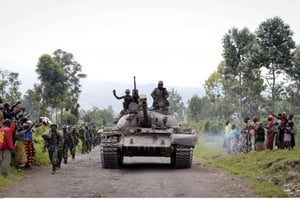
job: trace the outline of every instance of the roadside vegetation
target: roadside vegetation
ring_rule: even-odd
[[[41,136],[46,130],[47,132],[47,127],[43,126],[39,127],[40,128],[35,129],[33,136],[35,143],[34,145],[36,153],[35,156],[35,165],[39,166],[44,165],[48,165],[50,162],[47,153],[42,153],[43,145],[43,139]],[[20,175],[22,175],[15,166],[14,160],[12,157],[11,167],[10,165],[9,174],[9,178],[6,179],[1,176],[0,177],[0,189],[17,179]]]
[[[255,32],[251,32],[247,27],[240,29],[233,27],[226,32],[222,40],[223,51],[222,56],[216,71],[210,75],[204,83],[205,94],[201,96],[195,95],[190,97],[186,106],[180,94],[172,88],[167,88],[170,92],[169,99],[169,111],[175,115],[178,120],[186,126],[195,130],[199,133],[209,133],[209,135],[202,134],[195,150],[195,158],[201,163],[213,166],[250,180],[252,188],[256,190],[262,197],[284,197],[292,193],[300,192],[300,162],[298,157],[300,149],[297,144],[300,140],[299,131],[296,140],[296,149],[289,151],[283,150],[243,153],[235,155],[228,155],[222,150],[224,121],[228,120],[235,123],[240,130],[243,118],[257,116],[265,126],[268,115],[282,113],[293,114],[297,130],[300,130],[300,45],[293,40],[293,30],[279,17],[275,16],[264,21],[258,26]],[[111,105],[106,109],[101,109],[93,106],[90,110],[85,110],[80,107],[79,100],[81,92],[81,80],[88,77],[82,71],[82,65],[75,60],[72,53],[57,49],[52,55],[44,54],[37,59],[36,71],[39,82],[35,84],[33,88],[29,88],[23,96],[19,90],[21,84],[18,73],[0,68],[0,86],[1,98],[12,105],[17,101],[21,101],[31,119],[45,116],[60,126],[65,124],[80,125],[85,124],[99,126],[105,126],[113,124],[113,118],[116,114]],[[41,134],[44,130],[37,129],[34,135],[36,154],[35,159],[37,165],[49,165],[48,155],[42,153],[42,142]],[[10,179],[5,180],[0,176],[0,188],[17,177],[17,170],[11,166],[10,173]]]
[[[223,148],[223,134],[202,134],[202,131],[199,135],[199,141],[194,150],[194,159],[201,164],[218,168],[231,174],[248,180],[252,189],[261,197],[284,197],[293,196],[293,193],[297,192],[297,187],[299,188],[298,182],[300,182],[300,147],[296,143],[296,148],[292,150],[277,150],[277,149],[258,152],[253,151],[248,153],[241,153],[233,155],[229,155]],[[299,143],[300,140],[299,133],[295,141]],[[202,122],[202,127],[200,124],[198,128],[203,129],[205,122]]]
[[[35,142],[34,144],[35,150],[36,151],[34,159],[35,159],[35,166],[46,166],[50,164],[48,153],[42,153],[44,142],[42,135],[45,132],[49,130],[49,127],[45,126],[41,126],[36,129],[35,129],[33,134],[33,138]],[[26,173],[25,169],[24,172],[19,171],[15,166],[14,160],[12,157],[11,167],[10,165],[9,174],[9,178],[7,179],[3,178],[3,176],[0,176],[0,190],[7,185],[12,182],[16,180],[24,173]],[[77,152],[81,152],[81,141],[77,144],[76,150]]]

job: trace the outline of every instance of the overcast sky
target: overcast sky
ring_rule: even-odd
[[[297,45],[300,41],[300,0],[292,0],[174,0],[72,0],[0,0],[0,68],[19,72],[22,82],[26,81],[27,73],[31,73],[36,76],[34,71],[39,58],[42,54],[46,53],[51,55],[57,48],[72,53],[77,61],[83,65],[83,72],[87,74],[89,79],[116,81],[132,81],[132,77],[136,75],[138,82],[151,83],[164,80],[165,85],[186,86],[202,86],[210,74],[215,71],[222,58],[222,37],[233,27],[241,28],[248,27],[253,33],[260,24],[267,19],[278,15],[285,23],[289,24],[294,34],[293,38]]]

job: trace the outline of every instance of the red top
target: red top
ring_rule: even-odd
[[[13,144],[12,129],[9,127],[5,127],[5,126],[0,129],[0,149],[3,150],[13,150]]]
[[[281,124],[285,126],[287,125],[288,121],[288,119],[284,116],[283,116],[279,119],[281,120]]]

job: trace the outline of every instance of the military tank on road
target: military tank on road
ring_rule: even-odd
[[[131,157],[136,156],[166,157],[170,157],[170,164],[176,168],[190,168],[192,164],[193,149],[196,144],[198,139],[197,135],[193,134],[192,129],[185,129],[180,127],[174,116],[169,113],[166,109],[152,109],[147,107],[147,99],[145,95],[138,95],[138,91],[136,90],[135,77],[134,79],[134,88],[132,93],[133,101],[129,104],[128,108],[119,118],[114,126],[110,127],[106,127],[102,130],[101,137],[100,151],[102,167],[109,169],[114,169],[122,166],[124,157],[127,156]]]

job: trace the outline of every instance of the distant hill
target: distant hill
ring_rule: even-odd
[[[82,92],[80,96],[79,102],[82,108],[86,110],[90,109],[94,106],[104,109],[108,108],[108,106],[112,105],[114,112],[119,112],[122,108],[122,100],[117,100],[113,95],[112,90],[115,89],[118,96],[123,96],[125,89],[133,89],[133,83],[126,83],[108,82],[92,80],[84,79],[86,80],[82,80]],[[166,86],[169,92],[173,88],[177,93],[181,95],[183,101],[187,106],[187,101],[194,95],[203,96],[205,93],[203,87],[186,87],[170,86]],[[148,105],[152,105],[152,98],[150,95],[152,91],[157,85],[156,84],[141,84],[137,83],[137,88],[140,94],[146,94],[148,101]]]

